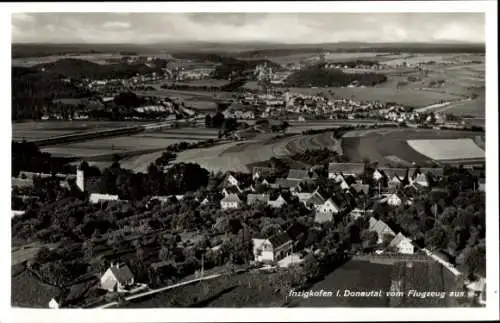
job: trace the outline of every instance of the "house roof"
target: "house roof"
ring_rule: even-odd
[[[363,192],[364,194],[368,194],[369,190],[369,185],[367,184],[353,183],[351,186],[351,187],[355,192],[359,193]]]
[[[364,171],[364,164],[362,163],[330,163],[328,167],[328,173],[345,174],[362,174]]]
[[[24,187],[33,186],[33,180],[31,179],[24,179],[12,177],[11,183],[11,187]]]
[[[391,179],[396,176],[400,178],[400,179],[404,179],[406,177],[409,170],[406,168],[379,168],[379,171],[383,172],[389,179]]]
[[[297,186],[302,180],[295,180],[289,179],[279,178],[274,182],[280,187],[285,188],[289,188]]]
[[[118,267],[114,266],[110,267],[110,269],[113,274],[117,280],[120,284],[124,284],[125,283],[131,279],[135,278],[127,265],[123,265]]]
[[[220,201],[226,203],[235,202],[241,202],[240,198],[235,194],[229,194]]]
[[[316,212],[314,222],[320,223],[329,222],[333,220],[333,213],[331,212]]]
[[[291,169],[290,169],[288,174],[287,177],[288,180],[303,180],[310,179],[309,173],[307,170]]]
[[[399,232],[390,243],[389,246],[395,247],[399,245],[402,241],[407,240],[411,240],[406,237],[400,232]]]
[[[324,203],[325,201],[325,199],[317,192],[316,192],[309,198],[310,199],[306,202],[315,205],[320,205]]]
[[[384,233],[384,231],[388,231],[395,235],[394,231],[384,222],[382,220],[378,220],[378,221],[372,217],[369,222],[370,224],[369,230],[377,232],[380,235]]]
[[[265,203],[269,201],[269,195],[267,194],[248,194],[247,197],[247,204],[253,204],[259,202],[263,202]]]
[[[257,172],[260,176],[264,176],[264,177],[273,175],[274,174],[274,170],[273,168],[265,167],[255,167],[252,169],[252,173],[254,176]]]
[[[228,194],[237,194],[241,193],[241,189],[237,186],[239,185],[235,185],[233,186],[225,187],[224,189],[227,193]]]
[[[284,232],[280,232],[270,237],[269,240],[273,246],[274,247],[276,248],[283,245],[288,242],[292,240],[288,234],[289,233]]]

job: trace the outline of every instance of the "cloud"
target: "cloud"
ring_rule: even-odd
[[[208,41],[213,42],[262,41],[288,43],[315,43],[345,41],[372,42],[398,42],[402,41],[421,42],[451,41],[470,42],[484,42],[484,15],[476,13],[20,13],[12,15],[12,38],[14,42],[42,42],[139,43],[181,41]]]
[[[104,28],[113,29],[127,29],[131,27],[131,23],[127,22],[119,21],[108,21],[110,22],[105,22],[103,25]]]

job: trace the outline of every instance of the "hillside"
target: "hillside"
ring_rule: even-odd
[[[12,67],[12,120],[17,120],[27,118],[40,117],[43,112],[42,109],[51,103],[53,99],[64,98],[75,98],[90,97],[92,93],[84,89],[78,88],[75,84],[62,81],[63,76],[54,72],[42,72],[33,68]]]
[[[136,75],[137,73],[142,74],[155,72],[159,73],[162,72],[161,67],[149,67],[143,64],[125,64],[121,63],[115,64],[109,64],[103,65],[79,59],[68,58],[66,59],[62,59],[54,62],[36,65],[34,68],[40,71],[43,67],[48,72],[63,75],[70,78],[79,79],[87,78],[90,79],[104,79],[125,78],[129,78]]]
[[[320,87],[335,87],[346,86],[356,81],[361,85],[368,86],[373,86],[379,83],[384,83],[387,79],[385,75],[378,73],[344,73],[343,71],[336,69],[327,69],[317,66],[311,67],[297,71],[290,75],[285,81],[286,85],[292,87],[307,87],[311,86]]]

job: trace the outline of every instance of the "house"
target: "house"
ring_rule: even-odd
[[[242,203],[241,199],[235,194],[228,194],[220,201],[221,207],[221,208],[225,210],[228,209],[236,209],[240,207]]]
[[[402,186],[403,184],[403,180],[396,175],[393,176],[388,182],[388,187],[392,189],[396,189]]]
[[[358,208],[356,208],[352,210],[349,215],[350,215],[351,218],[355,220],[364,215],[365,213],[365,211]]]
[[[100,282],[101,288],[110,292],[117,292],[121,293],[123,292],[127,292],[130,287],[134,285],[134,277],[132,273],[127,265],[117,263],[115,264],[111,263],[110,267],[106,271],[101,278]]]
[[[375,218],[371,217],[369,221],[369,231],[373,231],[377,233],[378,237],[378,239],[377,243],[379,244],[383,243],[386,236],[390,236],[394,237],[396,235],[394,231],[384,222],[381,220],[376,220]]]
[[[389,247],[392,247],[396,249],[398,253],[405,254],[413,254],[414,252],[414,247],[410,239],[406,237],[400,232],[394,238],[389,244]]]
[[[276,186],[283,189],[288,189],[291,191],[295,191],[295,188],[299,185],[302,180],[293,180],[281,178],[277,178],[275,182]]]
[[[331,178],[335,178],[335,176],[340,174],[344,176],[351,176],[356,177],[364,173],[365,165],[362,163],[330,163],[328,167],[328,177]]]
[[[318,210],[320,209],[316,209],[314,222],[317,223],[322,223],[334,221],[333,220],[334,213],[332,212],[323,212]]]
[[[267,178],[274,175],[274,170],[273,168],[263,167],[254,167],[252,171],[252,179],[255,180],[263,178]]]
[[[226,196],[230,194],[241,194],[242,192],[238,185],[236,185],[232,186],[225,187],[222,189],[222,193],[225,197]]]
[[[482,277],[479,278],[479,279],[473,282],[466,282],[466,286],[465,286],[468,291],[468,296],[471,297],[478,297],[478,300],[481,305],[485,305],[486,303],[486,279]]]
[[[223,187],[227,187],[239,185],[239,182],[233,174],[229,173],[228,172],[224,179],[222,183]]]
[[[359,195],[365,194],[363,195],[368,195],[369,191],[370,188],[368,184],[364,184],[357,182],[350,185],[351,192],[355,193]]]
[[[420,174],[416,174],[412,180],[412,183],[416,183],[420,185],[425,187],[429,186],[429,184],[427,176],[423,173],[418,173]]]
[[[293,246],[293,242],[289,235],[284,232],[280,232],[267,239],[252,239],[253,244],[253,248],[254,260],[257,262],[273,262],[278,261],[284,258],[292,253]]]
[[[248,194],[247,197],[247,204],[249,205],[253,205],[258,203],[262,203],[267,204],[267,203],[269,200],[269,195],[267,194]]]
[[[340,211],[340,207],[331,199],[333,198],[330,198],[321,205],[316,208],[316,211],[320,213],[327,213],[338,214]]]
[[[374,181],[378,181],[382,179],[384,176],[380,170],[376,169],[373,171],[372,178]]]
[[[101,203],[107,201],[118,201],[119,199],[118,195],[103,194],[97,193],[91,193],[89,197],[89,202],[93,204]]]
[[[322,195],[318,192],[317,191],[312,194],[312,195],[306,202],[307,205],[310,205],[314,207],[315,209],[325,204],[325,200]]]
[[[296,192],[292,192],[292,196],[294,196],[298,198],[299,200],[299,202],[303,203],[305,206],[307,202],[313,195],[313,193],[305,192],[300,192],[294,191]]]
[[[267,203],[270,207],[275,208],[280,208],[288,203],[286,201],[282,196],[283,195],[279,195],[277,199],[273,200],[269,200]]]
[[[60,309],[58,308],[62,307],[62,301],[60,297],[56,296],[51,299],[48,304],[48,307],[52,309]]]
[[[402,199],[395,193],[391,193],[393,194],[384,194],[384,198],[381,199],[380,202],[385,203],[386,203],[391,206],[397,206],[401,205],[402,201]]]
[[[294,169],[290,169],[286,179],[288,180],[301,181],[310,180],[308,179],[314,178],[316,177],[314,173],[313,174],[312,178],[310,175],[309,177],[309,171],[305,170]]]

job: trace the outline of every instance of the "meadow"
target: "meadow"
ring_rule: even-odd
[[[394,164],[394,156],[405,163],[414,163],[429,166],[435,164],[431,159],[411,148],[406,140],[439,139],[473,138],[481,133],[466,131],[424,129],[414,129],[402,128],[396,129],[392,128],[390,129],[377,129],[357,130],[346,133],[342,139],[342,149],[345,155],[353,162],[361,162],[366,158],[373,162],[377,162],[382,165],[389,165]]]
[[[465,138],[463,139],[452,139],[408,140],[407,142],[409,146],[421,154],[431,159],[441,161],[453,159],[461,159],[465,160],[470,159],[485,159],[485,151],[480,148],[471,138]]]
[[[29,140],[43,139],[72,134],[89,132],[95,130],[117,129],[122,127],[135,126],[146,124],[145,122],[135,121],[87,121],[83,120],[65,121],[38,121],[18,123],[12,123],[12,140]]]

